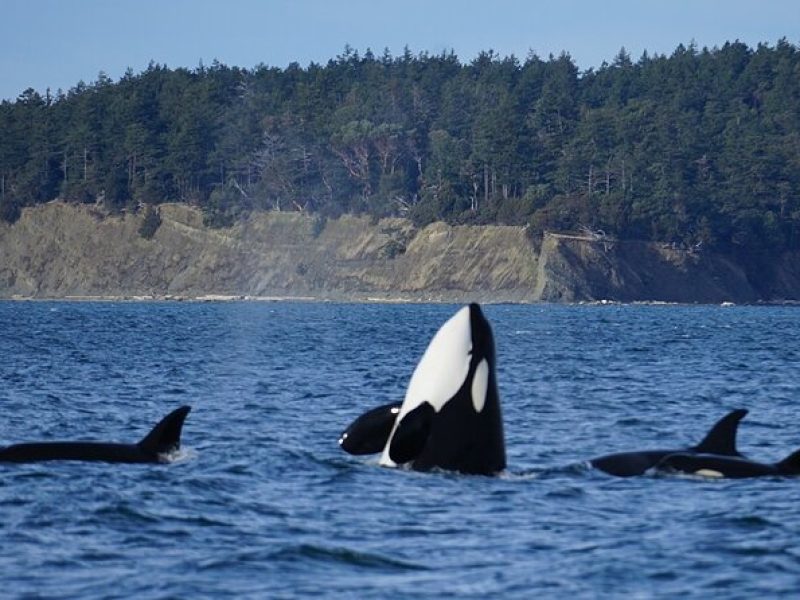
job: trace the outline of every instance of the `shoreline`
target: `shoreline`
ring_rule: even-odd
[[[237,295],[215,294],[193,295],[171,294],[136,295],[69,295],[55,297],[14,295],[0,298],[0,302],[34,302],[143,303],[149,302],[212,303],[249,302],[260,303],[310,303],[373,304],[462,304],[474,301],[486,305],[519,305],[542,306],[547,305],[570,306],[698,306],[727,308],[738,307],[800,307],[800,301],[793,300],[771,301],[759,301],[748,303],[736,303],[727,301],[719,303],[710,303],[696,302],[688,303],[651,300],[625,302],[612,300],[581,301],[572,303],[491,299],[460,298],[384,297],[367,296],[350,297],[275,295],[261,296],[241,294]]]

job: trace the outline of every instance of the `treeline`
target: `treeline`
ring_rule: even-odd
[[[795,45],[782,40],[752,48],[736,41],[714,49],[679,46],[670,56],[645,54],[635,63],[623,49],[610,64],[581,73],[567,54],[544,60],[532,54],[523,61],[486,52],[465,65],[453,54],[361,54],[349,48],[325,65],[241,68],[218,64],[189,70],[152,64],[138,75],[130,71],[116,83],[102,73],[95,82],[52,95],[26,90],[16,101],[0,105],[0,215],[13,222],[22,207],[59,198],[72,202],[102,202],[112,213],[170,201],[190,202],[203,207],[208,224],[224,227],[255,209],[307,211],[329,217],[347,213],[410,216],[418,225],[440,219],[452,222],[528,224],[531,232],[588,228],[623,238],[649,239],[695,246],[701,244],[772,254],[800,246],[800,53]]]

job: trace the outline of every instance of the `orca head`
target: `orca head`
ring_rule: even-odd
[[[382,451],[394,426],[395,421],[400,409],[401,403],[393,402],[370,410],[358,417],[344,430],[338,441],[341,448],[350,454],[357,455],[375,454]]]
[[[505,469],[505,449],[495,371],[495,347],[491,328],[478,304],[473,303],[459,310],[436,332],[412,374],[403,402],[382,454],[380,465],[391,466],[411,462],[413,467],[421,470],[437,467],[469,473],[491,474]]]

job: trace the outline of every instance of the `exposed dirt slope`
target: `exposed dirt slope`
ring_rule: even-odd
[[[706,302],[749,302],[761,299],[797,299],[800,288],[798,261],[789,256],[775,266],[768,298],[751,285],[744,271],[729,259],[712,253],[679,251],[660,244],[600,241],[576,236],[546,235],[537,254],[520,227],[486,226],[451,226],[438,222],[418,231],[403,219],[385,219],[375,223],[366,218],[349,216],[323,222],[299,213],[260,213],[229,229],[204,228],[199,210],[178,204],[161,206],[162,224],[151,240],[139,236],[140,216],[108,217],[90,207],[54,203],[25,209],[15,225],[0,224],[0,297],[83,297],[90,296],[153,297],[251,296],[300,297],[341,300],[490,301],[539,301],[572,302],[592,300]]]

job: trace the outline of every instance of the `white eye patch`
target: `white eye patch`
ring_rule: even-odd
[[[476,368],[471,387],[471,392],[472,402],[476,412],[480,413],[484,406],[488,389],[489,367],[486,359],[482,359]]]

